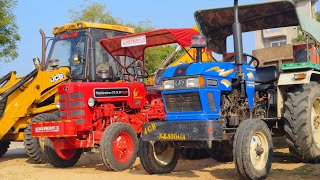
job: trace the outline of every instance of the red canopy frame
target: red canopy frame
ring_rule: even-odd
[[[199,35],[199,32],[194,29],[190,28],[180,28],[178,29],[162,29],[133,34],[111,38],[104,39],[100,40],[100,43],[105,50],[112,56],[125,56],[144,61],[144,50],[149,47],[171,44],[176,43],[183,47],[191,47],[191,38],[195,35]],[[138,45],[126,47],[122,47],[121,42],[123,39],[139,37],[140,36],[145,36],[146,41],[145,44]]]

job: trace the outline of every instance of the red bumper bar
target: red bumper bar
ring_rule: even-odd
[[[32,137],[73,137],[77,136],[76,125],[77,127],[76,121],[74,120],[65,120],[61,121],[56,121],[42,122],[38,122],[32,123]]]

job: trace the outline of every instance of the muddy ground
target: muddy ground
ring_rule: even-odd
[[[54,168],[49,165],[40,165],[31,163],[24,151],[22,143],[12,143],[10,150],[8,152],[4,157],[0,158],[0,179],[18,180],[22,179],[43,180],[51,179],[58,180],[62,180],[77,179],[75,180],[106,179],[110,180],[114,179],[135,180],[150,179],[155,180],[188,179],[239,179],[238,174],[233,163],[220,163],[212,159],[194,160],[187,160],[181,159],[178,164],[174,172],[170,174],[149,176],[144,170],[138,159],[132,168],[121,172],[112,172],[106,171],[97,153],[90,153],[82,156],[79,162],[73,168],[61,169]],[[275,151],[272,169],[268,179],[284,179],[288,180],[297,179],[320,179],[320,164],[309,164],[299,163],[292,157],[290,155],[287,148],[283,148],[281,149],[276,149]]]

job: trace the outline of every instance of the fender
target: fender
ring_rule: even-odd
[[[284,108],[283,110],[284,105],[284,101],[286,92],[285,93],[284,88],[292,85],[305,84],[309,84],[313,79],[317,79],[320,80],[320,73],[319,71],[309,70],[307,71],[301,71],[293,72],[281,73],[277,84],[277,117],[279,118],[283,117]],[[295,80],[294,77],[295,74],[300,74],[298,73],[303,73],[307,76],[303,79],[299,80]]]

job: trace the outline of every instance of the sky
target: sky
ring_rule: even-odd
[[[195,25],[195,23],[193,15],[196,10],[229,6],[233,6],[233,0],[147,0],[45,0],[18,0],[17,6],[14,10],[16,17],[17,24],[19,28],[19,33],[22,38],[18,45],[19,50],[18,51],[19,55],[17,59],[9,63],[0,63],[0,77],[12,70],[16,70],[18,75],[25,75],[34,69],[32,59],[35,57],[41,57],[41,37],[39,33],[39,28],[43,29],[47,36],[52,36],[52,28],[56,26],[65,24],[70,22],[69,9],[80,10],[87,4],[91,2],[98,2],[106,5],[107,10],[115,17],[121,18],[124,22],[135,23],[146,20],[150,20],[156,28],[176,28],[191,27]],[[245,33],[244,38],[245,44],[244,51],[250,54],[254,46],[254,37],[253,33]],[[263,0],[239,0],[240,4],[263,2]]]

